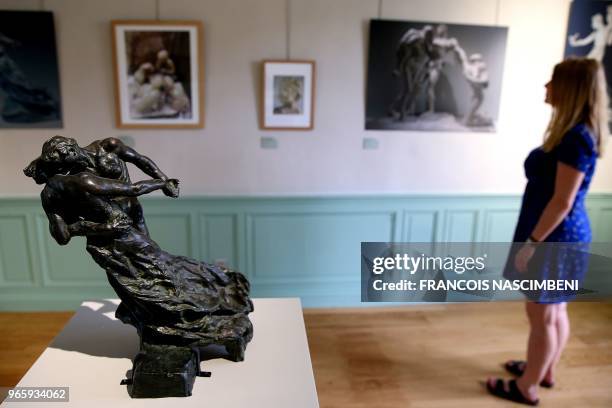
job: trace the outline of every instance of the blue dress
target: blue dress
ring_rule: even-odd
[[[584,178],[580,186],[570,211],[562,221],[544,240],[548,243],[578,243],[576,244],[546,244],[540,245],[529,265],[527,274],[521,274],[514,269],[514,255],[521,245],[513,245],[503,275],[508,279],[548,279],[577,280],[582,283],[588,264],[588,244],[591,240],[591,228],[585,204],[585,198],[595,170],[597,155],[594,136],[585,124],[578,124],[568,131],[557,146],[549,152],[545,152],[541,147],[534,149],[528,156],[524,164],[525,173],[528,180],[523,197],[520,214],[512,242],[521,243],[526,241],[533,231],[554,192],[557,166],[559,161],[584,173]],[[531,300],[549,303],[568,301],[576,295],[571,291],[542,291],[535,293],[526,293]]]

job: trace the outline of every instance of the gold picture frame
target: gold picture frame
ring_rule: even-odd
[[[261,130],[310,130],[314,128],[316,65],[315,61],[309,60],[262,60],[261,77],[260,123]]]
[[[115,90],[115,111],[117,128],[139,129],[191,129],[204,127],[204,99],[202,23],[198,21],[168,20],[112,20],[111,27]]]

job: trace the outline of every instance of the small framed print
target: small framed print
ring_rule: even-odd
[[[201,22],[195,21],[118,21],[111,22],[112,34],[116,97],[116,123],[118,128],[202,128],[204,123],[203,113],[202,38]]]
[[[315,75],[315,61],[299,61],[265,60],[262,64],[262,101],[260,110],[261,114],[261,128],[268,130],[313,130]]]

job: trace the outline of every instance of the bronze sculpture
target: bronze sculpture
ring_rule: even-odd
[[[86,236],[87,250],[97,264],[105,269],[109,282],[121,300],[116,315],[118,319],[135,327],[140,337],[140,350],[135,358],[131,376],[123,381],[132,397],[190,396],[195,376],[200,375],[199,348],[214,344],[226,346],[228,360],[242,361],[247,343],[252,339],[253,329],[247,314],[254,310],[249,296],[250,282],[239,272],[163,251],[149,236],[138,196],[160,189],[169,197],[178,197],[178,180],[170,179],[160,171],[153,161],[113,138],[96,141],[83,149],[71,138],[56,136],[44,143],[41,156],[33,161],[23,172],[45,186],[41,194],[42,205],[48,217],[51,235],[62,246],[74,236]],[[125,162],[133,163],[153,179],[132,183]]]

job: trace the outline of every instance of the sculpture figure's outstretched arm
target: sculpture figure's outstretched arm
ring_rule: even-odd
[[[121,159],[125,161],[133,164],[146,174],[153,178],[165,180],[168,178],[150,158],[137,152],[137,151],[126,145],[119,139],[113,137],[104,139],[100,143],[101,145],[106,151],[114,153]]]
[[[594,42],[595,38],[595,34],[593,31],[592,33],[585,37],[581,39],[580,39],[578,34],[577,33],[570,36],[569,37],[569,42],[570,46],[575,47],[584,46]]]
[[[457,43],[452,49],[462,68],[462,71],[466,69],[468,65],[468,59],[467,54],[463,48]]]
[[[69,234],[72,236],[83,236],[101,234],[105,234],[122,230],[127,229],[130,225],[124,223],[122,224],[118,222],[112,223],[98,223],[90,221],[83,220],[70,224],[68,227]]]
[[[150,192],[164,188],[169,183],[178,185],[178,180],[173,179],[163,180],[159,179],[153,180],[145,180],[133,184],[127,183],[117,180],[100,177],[89,173],[81,173],[74,175],[60,176],[65,188],[75,191],[84,191],[97,196],[125,196],[134,197],[150,193]]]
[[[115,153],[122,160],[133,164],[150,177],[163,180],[168,180],[168,178],[150,158],[137,152],[137,151],[126,145],[119,139],[110,137],[99,142],[106,151]],[[163,190],[165,195],[175,198],[179,195],[178,183],[167,183]]]

